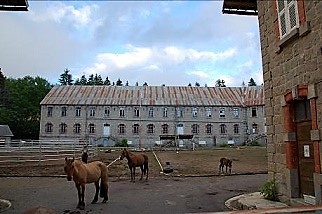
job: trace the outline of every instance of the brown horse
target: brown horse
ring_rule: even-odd
[[[221,174],[221,172],[224,173],[224,165],[226,168],[226,172],[227,174],[227,169],[229,169],[229,174],[231,174],[232,164],[232,160],[226,158],[222,158],[220,159],[219,170]]]
[[[106,165],[100,161],[96,161],[86,164],[79,160],[71,159],[67,159],[66,156],[65,161],[64,170],[67,176],[67,180],[70,181],[73,179],[78,192],[78,199],[79,199],[77,207],[82,210],[85,208],[84,196],[85,190],[85,183],[94,183],[96,188],[96,192],[92,203],[96,203],[98,200],[98,194],[100,189],[100,197],[104,198],[102,203],[106,203],[108,199],[108,169]],[[99,180],[101,180],[101,185],[99,185]]]
[[[143,176],[143,174],[145,175],[146,173],[146,180],[148,180],[148,170],[149,172],[148,165],[148,157],[147,155],[142,153],[136,154],[133,153],[125,149],[123,149],[120,158],[120,160],[123,160],[125,156],[128,161],[128,165],[130,170],[131,177],[131,181],[135,182],[135,170],[138,165],[141,169],[141,176],[140,180],[142,180]]]

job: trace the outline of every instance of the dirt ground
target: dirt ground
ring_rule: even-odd
[[[222,157],[226,157],[232,159],[233,161],[232,173],[240,174],[247,173],[262,173],[267,171],[267,156],[265,147],[239,147],[235,148],[200,149],[193,151],[184,151],[182,150],[177,153],[175,150],[167,151],[154,151],[162,166],[165,167],[167,161],[174,170],[171,175],[178,176],[176,175],[185,176],[202,175],[200,176],[219,174],[218,169],[219,159]],[[27,163],[11,165],[0,165],[0,176],[55,176],[64,174],[63,168],[64,162],[64,160],[38,163]],[[122,160],[118,160],[109,167],[109,177],[119,178],[129,176],[129,171],[126,159]],[[120,156],[121,151],[119,150],[108,152],[103,149],[99,152],[98,156],[90,159],[89,161],[100,160],[108,164],[110,163]],[[149,156],[149,177],[157,177],[161,175],[160,173],[161,169],[157,160],[152,151],[148,151],[144,152]],[[138,169],[136,173],[140,173]]]

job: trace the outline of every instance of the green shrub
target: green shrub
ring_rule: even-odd
[[[122,139],[121,141],[116,143],[115,146],[116,147],[128,147],[129,146],[127,142],[127,139]]]
[[[250,146],[259,146],[259,145],[258,141],[254,140],[256,141],[251,141],[249,145]]]
[[[275,179],[272,179],[268,181],[260,188],[260,193],[265,197],[263,198],[273,201],[279,201],[278,197],[277,188],[275,181]]]
[[[230,146],[226,143],[222,143],[221,145],[220,143],[220,147],[228,147]]]

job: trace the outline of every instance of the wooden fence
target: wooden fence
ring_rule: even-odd
[[[62,141],[12,141],[6,144],[0,144],[0,166],[22,163],[36,163],[40,165],[44,162],[48,162],[62,160],[66,157],[70,157],[81,158],[82,150],[85,144],[77,140],[73,141],[66,141],[60,140]],[[97,148],[91,145],[87,145],[88,147],[88,152],[89,156],[97,156]]]

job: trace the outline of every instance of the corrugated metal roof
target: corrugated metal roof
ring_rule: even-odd
[[[241,106],[264,105],[264,94],[263,87],[259,86],[253,87],[202,87],[180,86],[85,86],[73,85],[71,86],[54,86],[51,90],[40,103],[42,105],[116,105],[133,105],[156,106]]]
[[[14,136],[10,129],[8,125],[0,125],[0,137],[12,137]]]

